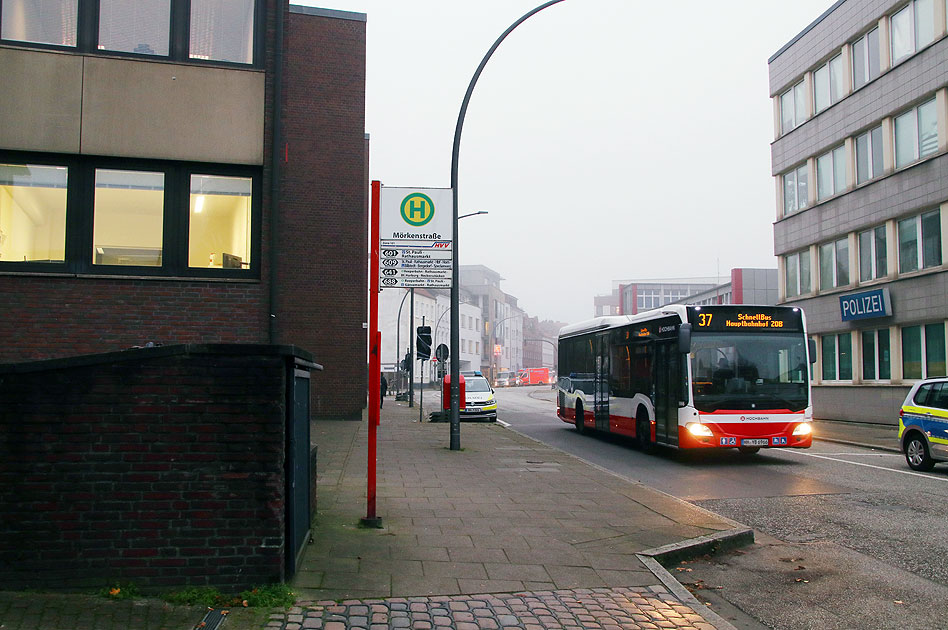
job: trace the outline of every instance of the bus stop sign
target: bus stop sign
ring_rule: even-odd
[[[447,345],[442,343],[438,345],[435,351],[435,355],[439,362],[446,362],[449,357],[449,349]]]

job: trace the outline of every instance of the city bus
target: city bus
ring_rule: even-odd
[[[727,305],[699,306],[670,305],[633,316],[605,316],[561,328],[558,340],[557,416],[581,433],[594,430],[633,437],[644,451],[656,444],[680,449],[735,448],[747,454],[774,447],[807,448],[811,445],[810,369],[815,357],[815,344],[807,340],[804,313],[798,307]]]

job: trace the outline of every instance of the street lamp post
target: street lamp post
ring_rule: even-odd
[[[459,281],[458,214],[458,167],[461,132],[473,90],[485,66],[504,39],[519,25],[540,11],[564,0],[550,0],[525,14],[511,25],[494,43],[482,59],[469,84],[461,104],[455,131],[452,150],[451,183],[453,202],[453,252],[451,298],[451,339],[450,346],[456,350],[460,345]],[[450,451],[460,450],[460,424],[459,409],[460,405],[459,362],[454,360],[451,365],[450,406]]]

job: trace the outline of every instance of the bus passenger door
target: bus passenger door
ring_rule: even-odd
[[[654,390],[653,400],[655,409],[656,429],[656,441],[665,444],[678,445],[678,406],[680,383],[680,356],[676,341],[660,341],[655,344],[654,381]]]
[[[595,428],[599,431],[607,432],[610,428],[609,421],[609,401],[610,357],[608,337],[600,335],[595,341],[596,357],[596,366],[594,395]]]

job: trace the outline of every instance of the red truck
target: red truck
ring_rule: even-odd
[[[548,384],[552,383],[550,372],[549,368],[544,367],[542,368],[524,368],[519,370],[518,375],[521,385],[529,385]]]

